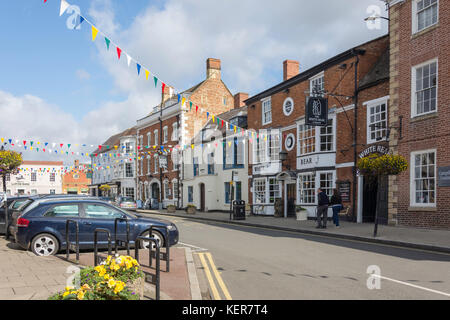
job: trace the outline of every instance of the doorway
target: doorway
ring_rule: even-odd
[[[153,183],[151,187],[151,194],[153,199],[157,199],[159,202],[159,193],[160,195],[159,185],[157,183]]]
[[[289,183],[285,185],[287,186],[286,187],[287,199],[286,197],[287,203],[287,216],[290,217],[295,217],[296,215],[296,203],[295,205],[296,199],[296,183]]]
[[[388,209],[387,205],[388,191],[388,179],[386,175],[381,178],[381,183],[379,184],[377,179],[370,178],[366,177],[363,178],[363,193],[362,216],[362,223],[367,222],[371,223],[375,222],[375,216],[378,205],[378,223],[387,225],[388,219]],[[378,201],[377,197],[378,190],[380,192]]]
[[[200,211],[205,211],[205,186],[202,182],[200,185]]]

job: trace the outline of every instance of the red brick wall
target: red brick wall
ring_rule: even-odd
[[[391,15],[399,16],[391,22],[391,26],[397,25],[399,30],[392,34],[391,50],[398,50],[399,64],[391,67],[391,71],[398,72],[398,76],[391,80],[392,84],[398,84],[398,115],[403,116],[402,139],[398,140],[398,152],[410,162],[410,152],[437,148],[437,167],[450,166],[450,149],[449,144],[450,128],[448,124],[450,120],[450,114],[447,109],[450,99],[450,54],[450,1],[439,0],[439,20],[438,25],[424,30],[418,34],[412,35],[412,1],[408,1],[402,4],[391,7]],[[410,205],[410,169],[398,177],[396,194],[398,201],[396,207],[398,224],[408,226],[450,229],[450,187],[437,187],[437,193],[436,197],[437,203],[435,211],[429,211],[417,209],[411,210]],[[436,113],[426,116],[411,118],[411,67],[438,57],[438,100]]]
[[[258,101],[248,104],[248,127],[255,130],[286,127],[295,124],[297,119],[305,115],[306,91],[310,91],[310,84],[309,79],[289,87],[289,92],[281,91],[271,95],[272,113],[272,123],[262,126],[262,102]],[[355,58],[351,58],[330,67],[324,71],[325,90],[341,95],[354,96],[354,66]],[[336,163],[354,162],[353,135],[351,129],[354,125],[354,109],[346,111],[349,120],[342,111],[336,115],[337,120],[336,133]],[[389,83],[386,81],[374,87],[361,91],[359,96],[358,123],[358,144],[366,143],[366,116],[365,109],[362,105],[363,102],[389,95]],[[371,42],[359,47],[366,50],[365,55],[361,56],[358,68],[358,82],[362,79],[373,67],[388,46],[388,36]],[[337,107],[339,110],[343,106],[353,105],[353,100],[340,97],[333,98],[329,96],[329,108]],[[337,180],[353,180],[352,167],[337,169]],[[291,115],[285,116],[282,108],[286,97],[291,97],[294,101],[294,109]],[[296,146],[288,154],[288,163],[293,171],[297,169],[297,139]],[[297,128],[283,132],[282,143],[284,149],[285,136],[291,132],[297,137]],[[338,66],[344,63],[348,66],[343,70]],[[252,165],[249,163],[249,175],[252,175]],[[249,201],[252,201],[251,193],[249,188]],[[365,146],[358,146],[358,151],[362,150]],[[250,149],[254,145],[250,143]]]

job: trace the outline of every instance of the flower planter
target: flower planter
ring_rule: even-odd
[[[188,214],[195,214],[196,212],[196,208],[194,207],[187,207],[187,210],[186,210]]]
[[[174,206],[170,206],[170,204],[167,208],[167,212],[171,213],[175,213],[176,211],[176,207]]]
[[[299,210],[301,211],[296,211],[296,220],[301,221],[306,221],[307,219],[307,210]]]
[[[127,287],[133,292],[137,295],[139,295],[139,297],[141,300],[144,296],[144,291],[145,281],[144,277],[140,277],[131,282],[127,283]]]

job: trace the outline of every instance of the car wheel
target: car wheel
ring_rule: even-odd
[[[153,237],[156,238],[160,246],[160,248],[164,246],[164,238],[161,233],[157,231],[153,231]],[[140,242],[140,248],[143,249],[148,249],[150,241],[146,241],[142,240]],[[141,236],[148,237],[149,235],[149,231],[145,231]],[[152,241],[152,249],[156,248],[155,247],[155,245]]]
[[[49,256],[54,255],[58,252],[59,248],[59,243],[58,241],[53,235],[44,233],[45,234],[40,234],[34,237],[31,244],[31,248],[32,252],[38,256]]]

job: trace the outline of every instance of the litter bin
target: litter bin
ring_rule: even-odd
[[[243,200],[234,200],[233,203],[233,220],[245,220],[245,201]]]

